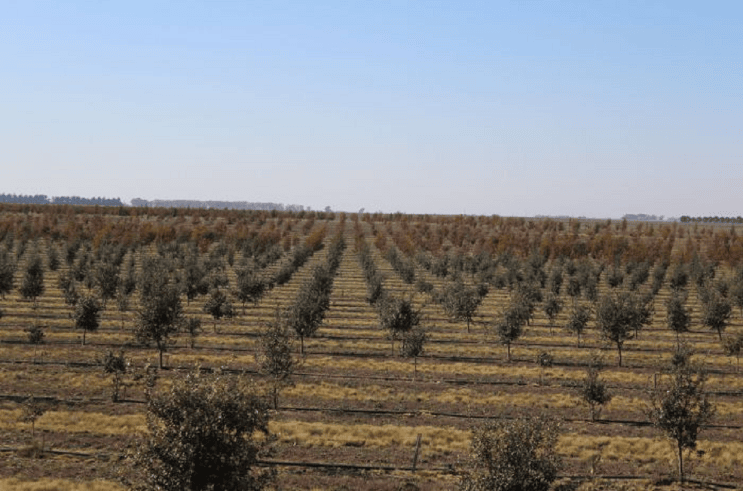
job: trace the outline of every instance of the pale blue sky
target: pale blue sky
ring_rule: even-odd
[[[179,199],[270,201],[332,209],[422,213],[619,217],[628,212],[664,215],[742,215],[743,149],[743,2],[654,1],[372,2],[129,1],[125,2],[4,0],[0,12],[0,193]]]

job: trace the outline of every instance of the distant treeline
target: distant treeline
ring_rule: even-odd
[[[664,215],[659,216],[646,214],[625,214],[621,219],[632,221],[664,221]]]
[[[682,216],[679,221],[686,223],[691,222],[714,223],[743,223],[743,217],[739,216],[735,217],[721,217],[717,216],[709,217],[696,217]]]
[[[80,205],[118,206],[122,206],[125,204],[118,198],[104,198],[100,197],[90,198],[84,198],[76,196],[63,196],[50,198],[46,195],[27,195],[5,194],[0,194],[0,202],[4,203],[23,204],[57,204]]]
[[[130,206],[137,207],[179,208],[204,209],[232,209],[236,210],[293,211],[303,211],[306,209],[301,205],[286,205],[279,203],[269,203],[238,201],[210,201],[188,200],[146,200],[138,198],[133,198]]]

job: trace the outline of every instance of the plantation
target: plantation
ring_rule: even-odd
[[[0,214],[0,489],[115,490],[143,483],[136,455],[152,431],[147,418],[158,399],[177,392],[188,376],[226,384],[221,396],[250,390],[259,397],[251,408],[267,416],[246,429],[245,440],[256,441],[254,476],[275,473],[271,486],[282,489],[457,489],[471,469],[473,434],[480,443],[505,422],[544,416],[557,428],[553,447],[560,464],[553,485],[569,489],[677,489],[679,476],[690,481],[682,486],[732,487],[743,480],[743,377],[738,368],[743,309],[743,241],[734,225],[706,223],[646,223],[481,217],[130,208],[4,204]],[[672,363],[685,348],[694,354],[681,365],[704,373],[699,385],[713,410],[683,452],[683,477],[679,475],[677,444],[652,417],[654,399],[672,381]],[[27,416],[31,403],[40,408],[32,423]],[[226,398],[224,404],[239,404],[238,397]]]

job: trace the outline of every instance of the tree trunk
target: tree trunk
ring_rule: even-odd
[[[303,356],[305,352],[304,350],[304,346],[303,339],[304,339],[302,335],[300,335],[300,352]]]
[[[679,441],[678,446],[678,462],[679,478],[681,483],[685,482],[684,481],[683,464],[683,450],[681,445]]]
[[[618,343],[617,345],[618,349],[619,361],[618,366],[621,367],[622,367],[622,349],[621,344]]]
[[[507,361],[510,362],[511,360],[511,354],[510,347],[511,347],[510,343],[507,343]]]
[[[83,330],[82,345],[85,346],[86,336],[86,331],[84,328]]]
[[[163,367],[163,350],[161,349],[159,349],[159,369],[162,369]]]

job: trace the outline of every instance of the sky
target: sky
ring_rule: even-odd
[[[0,193],[119,198],[221,200],[271,202],[350,211],[518,216],[559,215],[618,218],[630,212],[674,216],[743,216],[743,52],[743,2],[731,1],[413,1],[100,1],[0,0]]]

